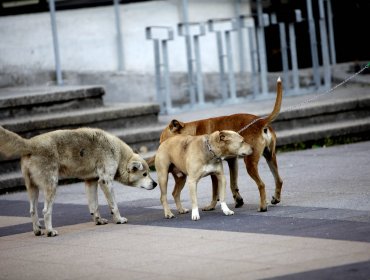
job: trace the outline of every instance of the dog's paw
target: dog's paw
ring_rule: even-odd
[[[244,204],[243,198],[239,197],[240,198],[236,198],[235,201],[235,208],[239,208],[243,206]]]
[[[280,199],[278,199],[273,196],[272,197],[271,204],[275,205],[279,203],[280,203]]]
[[[95,220],[95,224],[98,225],[103,225],[108,224],[108,220],[100,217],[97,217]]]
[[[37,224],[36,227],[33,228],[34,235],[36,236],[40,236],[44,233],[42,233],[42,229],[40,224]]]
[[[184,214],[189,213],[189,209],[185,208],[182,208],[178,210],[179,215],[180,214]]]
[[[53,230],[47,231],[47,236],[50,237],[54,237],[58,235],[58,232],[56,230],[52,229]]]
[[[117,224],[124,224],[128,222],[127,218],[123,217],[121,217],[115,220],[116,225]]]
[[[228,216],[233,215],[234,215],[234,211],[230,210],[225,210],[227,211],[223,211],[224,214]]]
[[[263,206],[265,207],[259,207],[257,211],[260,212],[267,212],[267,206]]]
[[[199,220],[200,218],[199,212],[198,208],[194,208],[193,210],[192,208],[192,220],[195,221]]]
[[[205,207],[204,208],[203,206],[202,211],[211,211],[215,210],[215,207],[211,205]]]
[[[202,208],[202,211],[210,211],[215,210],[216,204],[217,206],[217,201],[213,201],[207,206]]]
[[[170,211],[166,212],[168,211],[165,212],[165,217],[166,219],[170,219],[175,218],[175,215]]]

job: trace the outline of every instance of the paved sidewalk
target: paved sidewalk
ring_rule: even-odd
[[[256,210],[259,198],[257,188],[245,171],[241,160],[239,170],[239,186],[246,205],[234,210],[231,192],[227,189],[227,202],[235,212],[235,216],[224,216],[219,207],[213,212],[201,212],[201,218],[198,222],[191,221],[190,213],[168,220],[163,218],[163,212],[159,199],[159,188],[149,191],[115,185],[115,190],[121,214],[129,219],[129,224],[96,226],[90,221],[83,183],[59,187],[53,214],[53,222],[60,234],[57,238],[35,237],[32,232],[27,194],[24,192],[0,196],[0,279],[210,279],[369,279],[370,271],[370,161],[370,142],[363,142],[354,144],[278,154],[279,169],[284,182],[281,204],[269,207],[268,212],[259,214]],[[205,178],[200,181],[198,188],[199,205],[204,206],[209,202],[211,194],[210,179]],[[274,182],[266,163],[261,159],[260,172],[267,187],[268,198],[273,194]],[[104,197],[99,193],[102,215],[111,219]],[[184,206],[190,208],[188,189],[184,188],[182,198]],[[171,208],[175,209],[173,201],[169,196]]]

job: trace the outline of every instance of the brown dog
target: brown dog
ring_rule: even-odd
[[[173,195],[179,213],[187,213],[189,210],[182,207],[180,199],[180,194],[186,182],[190,189],[192,205],[192,220],[200,220],[196,191],[198,182],[201,178],[211,174],[217,178],[221,207],[222,210],[225,215],[232,215],[235,213],[229,209],[225,202],[225,197],[226,183],[222,163],[222,158],[251,155],[252,151],[250,145],[245,142],[243,137],[234,131],[223,130],[225,131],[216,131],[209,135],[196,136],[184,135],[177,135],[163,142],[158,148],[155,159],[155,165],[161,192],[161,200],[164,210],[165,218],[170,218],[174,217],[168,205],[167,198],[167,193],[168,173],[171,172],[175,179],[175,185]]]
[[[277,79],[277,93],[274,107],[271,113],[267,116],[262,118],[255,115],[247,114],[234,114],[234,115],[211,118],[184,123],[173,119],[163,131],[160,138],[160,143],[172,136],[177,134],[196,135],[209,134],[218,130],[232,130],[238,132],[244,137],[245,141],[250,144],[253,150],[252,154],[243,158],[246,165],[247,172],[256,183],[258,187],[260,195],[260,204],[258,211],[262,212],[267,211],[265,185],[261,179],[258,172],[258,161],[263,154],[274,177],[276,186],[274,195],[271,201],[272,205],[280,202],[281,198],[282,180],[279,175],[276,157],[276,134],[270,125],[272,121],[276,119],[280,111],[282,99],[282,83],[280,78]],[[238,168],[237,158],[226,159],[230,170],[230,185],[236,205],[234,207],[240,207],[244,204],[243,199],[240,195],[237,182]],[[217,181],[215,177],[211,176],[213,184],[213,195],[211,204],[202,210],[213,210],[217,202]]]

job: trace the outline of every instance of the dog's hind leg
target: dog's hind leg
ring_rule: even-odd
[[[184,214],[189,212],[189,209],[183,208],[182,203],[181,205],[181,200],[180,196],[181,192],[184,187],[186,181],[186,177],[185,175],[181,173],[179,174],[173,173],[173,174],[175,181],[175,186],[173,191],[172,194],[174,198],[178,211],[180,214]]]
[[[211,203],[207,206],[201,209],[204,211],[210,211],[214,210],[217,204],[218,198],[219,200],[218,193],[218,180],[216,176],[214,175],[210,175],[212,182],[212,199]]]
[[[252,155],[245,157],[244,160],[246,165],[247,171],[251,178],[256,182],[260,195],[260,205],[258,209],[259,212],[266,212],[267,210],[266,196],[265,185],[261,179],[259,175],[258,168],[258,163],[260,156],[258,155],[252,154]]]
[[[168,174],[168,168],[157,168],[158,175],[158,182],[160,186],[161,193],[160,200],[163,207],[164,211],[165,218],[169,219],[175,217],[171,211],[167,200],[167,194]],[[157,163],[156,166],[157,167]]]
[[[53,237],[58,235],[58,233],[52,226],[52,214],[53,206],[55,199],[57,184],[58,181],[57,176],[50,176],[46,175],[46,178],[48,178],[48,182],[46,182],[43,186],[45,199],[43,212],[44,216],[44,220],[46,232],[48,237]]]
[[[88,200],[88,202],[90,213],[93,217],[93,221],[94,221],[96,225],[103,225],[108,223],[108,219],[101,218],[100,213],[98,209],[99,205],[98,204],[98,194],[97,190],[98,184],[97,180],[86,180],[85,183],[85,187]]]
[[[239,208],[243,206],[244,202],[239,192],[238,183],[238,159],[237,157],[235,158],[231,158],[226,160],[228,164],[230,172],[230,188],[232,192],[235,203],[235,208]]]
[[[113,180],[113,178],[105,178],[107,179],[99,178],[98,183],[103,192],[104,193],[113,216],[113,221],[117,224],[122,224],[127,223],[128,220],[124,217],[121,217],[115,198],[114,192],[112,184]]]
[[[22,163],[22,171],[25,182],[26,188],[28,193],[30,204],[30,215],[32,220],[33,226],[33,231],[36,236],[40,236],[42,234],[40,220],[39,222],[38,212],[38,208],[37,210],[38,204],[39,190],[37,186],[32,182],[29,172],[29,171]]]
[[[276,154],[271,152],[266,148],[263,154],[268,164],[270,170],[273,175],[275,182],[275,193],[271,201],[272,204],[278,204],[281,200],[281,193],[283,182],[279,174],[278,169]]]

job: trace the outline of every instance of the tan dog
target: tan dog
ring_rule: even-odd
[[[163,142],[158,148],[155,159],[155,165],[158,176],[158,180],[161,191],[161,202],[164,208],[164,213],[166,218],[170,218],[174,217],[168,205],[167,198],[167,193],[168,173],[171,172],[175,179],[175,185],[173,195],[179,213],[187,213],[189,210],[182,207],[180,199],[180,194],[186,182],[189,186],[192,204],[192,220],[200,220],[196,191],[198,181],[203,177],[211,174],[217,178],[218,184],[218,192],[220,197],[221,209],[225,215],[232,215],[235,213],[229,209],[225,202],[225,191],[226,183],[222,165],[222,159],[227,157],[244,156],[251,154],[252,150],[249,144],[245,143],[243,137],[237,133],[232,131],[217,131],[209,135],[199,136],[178,135],[170,138]]]
[[[187,135],[197,135],[208,134],[218,130],[223,130],[227,129],[239,132],[243,136],[245,141],[250,144],[253,149],[253,154],[243,158],[246,165],[247,172],[256,183],[258,187],[260,195],[260,202],[259,211],[267,211],[265,185],[261,179],[258,172],[258,163],[262,154],[264,156],[274,177],[276,186],[274,195],[271,201],[272,205],[280,202],[281,198],[282,180],[279,175],[276,157],[276,134],[270,125],[272,121],[276,119],[280,111],[282,99],[282,85],[280,77],[277,81],[277,93],[274,107],[272,112],[267,116],[263,118],[249,114],[237,114],[200,120],[184,123],[173,119],[163,131],[160,138],[160,144],[172,136],[180,134]],[[231,158],[227,160],[230,172],[230,185],[236,205],[234,207],[240,207],[244,204],[243,199],[240,195],[237,182],[238,170],[238,165],[237,158]],[[213,189],[213,196],[211,204],[202,210],[213,210],[217,202],[217,179],[212,175]],[[153,159],[148,161],[150,165]]]
[[[99,129],[83,128],[72,130],[59,130],[39,135],[29,139],[25,139],[14,133],[0,126],[0,151],[6,155],[21,156],[21,167],[30,201],[30,212],[33,224],[33,231],[36,236],[41,235],[41,228],[37,211],[39,190],[44,192],[45,199],[43,212],[46,232],[48,236],[57,236],[57,232],[52,226],[52,208],[56,192],[59,177],[71,177],[85,180],[88,199],[89,209],[94,221],[98,225],[107,223],[106,219],[101,218],[98,208],[97,185],[101,187],[105,195],[112,213],[114,222],[120,224],[128,221],[120,215],[114,195],[112,187],[113,180],[129,186],[145,188],[149,190],[155,188],[157,184],[152,179],[149,174],[149,168],[147,164],[139,155],[134,153],[130,147],[118,138]]]

